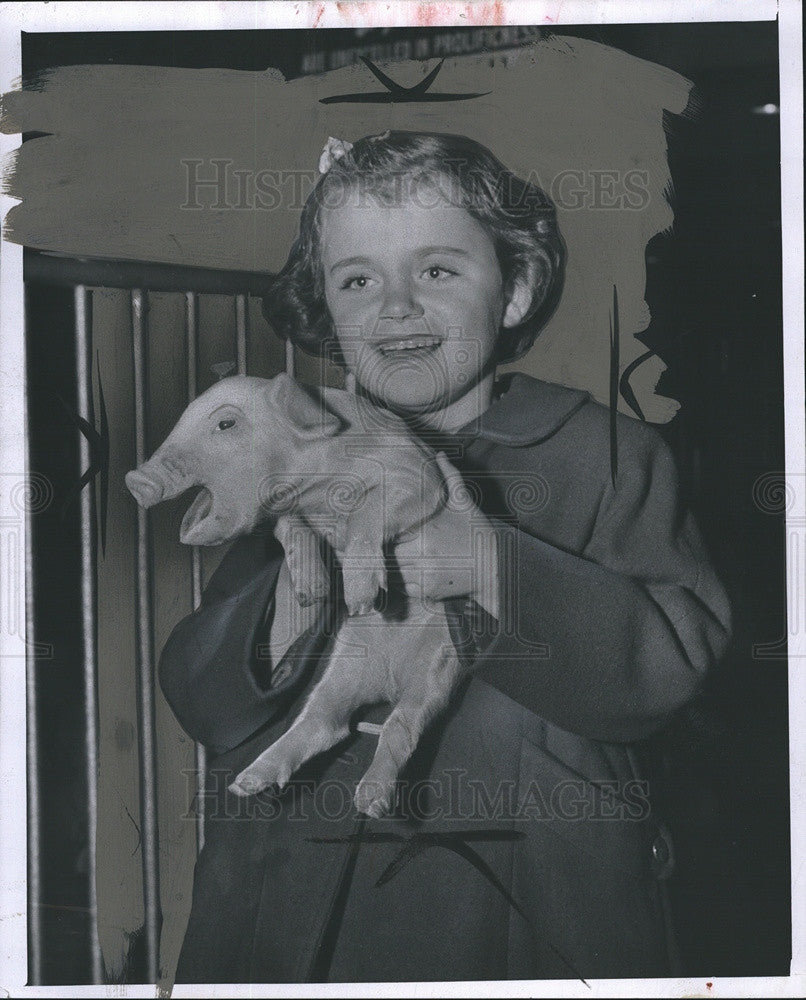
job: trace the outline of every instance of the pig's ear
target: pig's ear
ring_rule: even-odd
[[[305,438],[313,439],[333,436],[343,429],[344,425],[341,419],[326,406],[323,400],[315,397],[287,374],[283,373],[271,380],[266,390],[270,403],[280,419],[295,433]]]

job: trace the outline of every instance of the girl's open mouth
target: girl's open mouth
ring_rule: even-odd
[[[382,342],[376,345],[379,352],[385,356],[430,353],[441,345],[441,339],[431,336],[417,336]]]

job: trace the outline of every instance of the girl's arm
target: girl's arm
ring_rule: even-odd
[[[240,743],[270,719],[288,684],[270,685],[269,630],[266,621],[283,558],[283,550],[273,537],[255,533],[233,542],[205,589],[199,608],[181,621],[168,638],[159,660],[159,679],[165,697],[185,731],[215,753],[221,753]]]
[[[648,736],[697,693],[707,672],[725,650],[730,637],[731,619],[729,601],[711,566],[694,520],[681,504],[674,458],[660,436],[644,427],[640,448],[621,456],[616,490],[607,486],[591,537],[582,554],[574,554],[501,522],[495,522],[499,540],[502,619],[494,636],[479,657],[479,676],[558,726],[604,741],[632,741]]]

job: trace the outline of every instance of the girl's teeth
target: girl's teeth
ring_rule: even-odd
[[[394,352],[399,351],[414,350],[427,347],[435,347],[439,345],[439,341],[432,338],[418,340],[409,340],[387,343],[380,346],[380,350],[384,353]]]

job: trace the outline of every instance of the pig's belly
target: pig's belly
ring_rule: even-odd
[[[410,601],[405,619],[392,621],[376,610],[367,615],[348,618],[342,623],[332,656],[355,657],[356,678],[360,677],[368,697],[374,699],[379,695],[393,704],[404,698],[417,702],[431,701],[435,696],[440,699],[446,694],[441,688],[445,685],[451,686],[455,680],[458,662],[442,604],[431,607]]]

